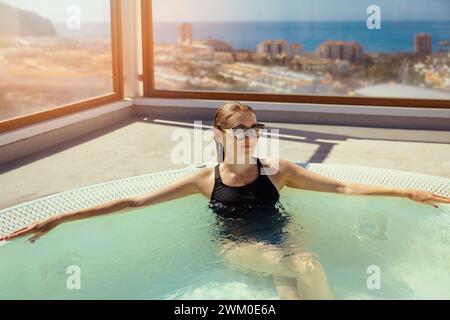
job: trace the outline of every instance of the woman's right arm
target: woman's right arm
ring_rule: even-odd
[[[176,181],[164,187],[140,196],[115,200],[89,208],[74,212],[64,213],[52,216],[48,218],[16,231],[12,233],[0,240],[9,240],[29,234],[35,233],[35,235],[28,240],[34,241],[58,225],[65,222],[83,219],[107,214],[131,207],[138,207],[157,204],[201,192],[202,186],[209,172],[205,169]]]

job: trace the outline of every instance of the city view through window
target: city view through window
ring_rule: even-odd
[[[372,2],[351,0],[346,2],[330,0],[276,1],[277,2],[200,0],[180,1],[153,1],[155,88],[163,90],[189,90],[278,94],[349,96],[401,98],[450,99],[450,21],[448,17],[450,2],[438,0],[422,1],[378,1],[379,6],[371,7]]]
[[[329,96],[450,100],[450,18],[450,0],[378,0],[376,6],[365,0],[347,0],[345,6],[338,0],[223,1],[215,0],[154,0],[152,10],[154,49],[154,89],[175,90]],[[0,121],[6,120],[113,93],[113,62],[111,38],[111,9],[109,0],[0,0]]]
[[[0,120],[5,120],[108,94],[113,93],[110,13],[110,0],[104,0],[32,0],[0,0]]]

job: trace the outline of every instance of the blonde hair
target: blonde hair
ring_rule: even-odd
[[[220,130],[228,128],[228,120],[231,116],[237,112],[253,112],[255,115],[255,111],[248,105],[244,103],[237,101],[228,102],[219,108],[217,110],[214,117],[213,125],[215,129],[220,129]],[[223,162],[225,156],[225,152],[224,148],[222,144],[216,141],[216,147],[217,159],[218,163]]]

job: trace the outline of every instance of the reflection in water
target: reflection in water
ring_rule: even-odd
[[[368,214],[361,215],[358,220],[359,229],[360,233],[358,237],[361,240],[376,240],[380,241],[387,240],[386,234],[387,230],[388,222],[387,217],[383,214],[366,213]]]

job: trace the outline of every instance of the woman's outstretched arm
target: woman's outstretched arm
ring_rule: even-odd
[[[314,191],[331,192],[356,195],[377,195],[390,196],[405,197],[418,202],[424,203],[438,207],[434,202],[450,203],[450,198],[434,194],[430,192],[420,190],[391,188],[365,184],[340,181],[323,176],[301,167],[289,161],[283,160],[284,161],[279,163],[284,167],[285,177],[285,185],[289,187]]]
[[[200,192],[202,183],[208,175],[208,169],[204,169],[192,175],[190,175],[159,189],[140,196],[115,200],[108,202],[89,208],[74,212],[57,214],[16,231],[8,235],[0,240],[9,240],[30,234],[35,234],[28,240],[34,241],[58,225],[65,222],[83,219],[107,214],[113,212],[117,212],[127,208],[144,206],[156,204],[183,197]]]

